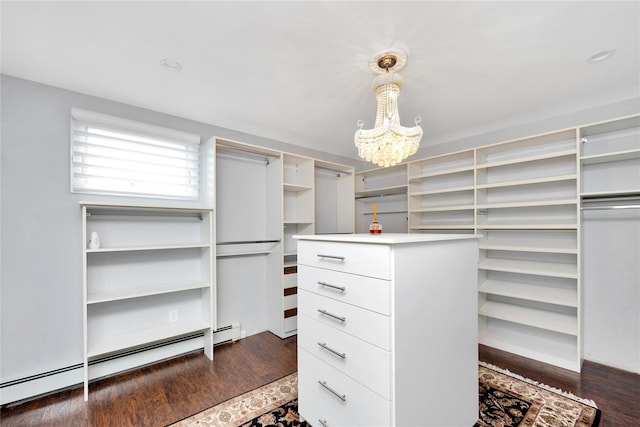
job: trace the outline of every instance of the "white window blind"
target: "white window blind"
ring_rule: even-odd
[[[199,198],[200,167],[199,152],[200,137],[196,135],[79,109],[71,109],[71,182],[72,192],[194,200]]]

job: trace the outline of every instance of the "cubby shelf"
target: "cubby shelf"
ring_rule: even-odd
[[[475,170],[474,165],[470,165],[468,166],[460,167],[444,170],[439,170],[431,172],[422,173],[414,175],[410,175],[408,179],[410,183],[414,181],[420,180],[426,178],[435,177],[452,174],[463,172],[471,172]]]
[[[548,262],[532,261],[490,258],[480,261],[478,268],[482,270],[509,272],[523,274],[558,277],[566,278],[577,279],[578,275],[576,264],[571,264]]]
[[[172,244],[150,245],[130,246],[108,247],[103,247],[95,249],[86,249],[87,253],[97,253],[120,252],[150,251],[169,250],[189,249],[198,248],[209,248],[211,243],[197,243],[195,244]]]
[[[576,316],[547,310],[543,310],[515,305],[491,301],[487,301],[479,307],[479,315],[507,321],[565,334],[576,336],[578,332],[577,321]]]
[[[636,160],[640,159],[640,149],[630,149],[621,151],[583,156],[580,159],[583,165],[590,165],[603,163],[616,162],[630,160]]]
[[[211,283],[202,281],[186,281],[174,283],[162,283],[155,285],[137,287],[120,289],[113,289],[87,293],[87,304],[96,304],[114,301],[137,298],[168,293],[179,292],[196,289],[207,288],[211,287]]]
[[[490,240],[481,240],[479,244],[479,249],[494,250],[531,252],[556,253],[577,254],[578,250],[575,242],[563,242],[556,240],[551,241],[538,239],[539,240],[530,240],[522,239],[515,241],[512,239],[492,239]]]
[[[542,160],[546,160],[554,158],[567,157],[575,157],[577,153],[577,149],[566,150],[557,152],[553,152],[536,155],[521,157],[505,160],[488,162],[484,163],[478,163],[476,166],[477,169],[490,168],[494,168],[502,166],[513,165]]]
[[[546,183],[550,183],[564,181],[571,181],[577,179],[577,174],[570,174],[566,175],[552,176],[532,179],[516,180],[510,181],[498,182],[479,184],[475,187],[478,189],[483,189],[504,187],[515,186],[520,186],[534,184]]]
[[[561,305],[571,307],[577,307],[578,302],[576,289],[558,288],[553,288],[549,286],[544,286],[529,284],[487,279],[479,286],[479,291],[483,293],[503,296],[525,300],[542,302],[544,303]]]

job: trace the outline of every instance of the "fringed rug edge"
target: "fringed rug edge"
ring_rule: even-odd
[[[580,397],[570,392],[565,391],[548,385],[528,378],[510,371],[485,362],[479,361],[479,365],[492,370],[512,377],[529,384],[533,385],[575,401],[592,407],[593,408],[598,409],[597,404],[593,400]]]

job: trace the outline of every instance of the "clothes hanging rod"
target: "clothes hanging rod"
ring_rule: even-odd
[[[582,206],[581,211],[595,210],[617,210],[636,209],[640,209],[640,205],[613,205],[611,206],[593,206],[583,207]]]
[[[319,169],[322,169],[334,172],[336,172],[340,174],[352,175],[352,172],[350,171],[346,171],[335,168],[333,168],[326,166],[322,166],[316,165],[315,167]]]
[[[236,146],[232,146],[219,143],[215,145],[220,148],[232,150],[254,154],[262,156],[270,157],[279,159],[281,157],[280,154],[273,153],[242,147]]]
[[[256,240],[238,241],[216,242],[216,245],[229,245],[246,244],[250,244],[271,243],[278,243],[282,240],[278,239],[275,239],[271,240]]]

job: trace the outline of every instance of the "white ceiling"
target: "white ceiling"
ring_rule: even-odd
[[[399,103],[402,123],[410,126],[415,115],[423,116],[424,146],[640,96],[640,1],[430,2],[271,2],[166,1],[118,2],[1,1],[1,73],[349,157],[357,157],[352,136],[359,118],[370,128],[376,115],[368,61],[373,54],[391,47],[401,47],[410,54]],[[592,54],[609,49],[617,50],[609,60],[591,64],[586,61]],[[159,65],[164,57],[181,62],[182,72],[168,72]]]

